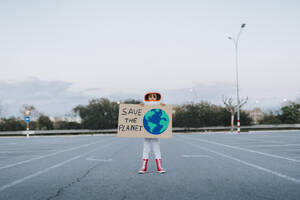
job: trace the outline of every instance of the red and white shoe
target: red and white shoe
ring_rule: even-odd
[[[166,172],[162,167],[162,159],[154,159],[156,160],[157,170],[158,173],[166,173]]]
[[[142,159],[142,167],[139,171],[138,173],[141,174],[143,174],[147,172],[148,159]]]

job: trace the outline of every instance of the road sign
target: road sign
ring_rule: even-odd
[[[25,110],[25,114],[26,116],[30,116],[31,114],[31,110]]]
[[[28,124],[30,121],[30,116],[26,116],[25,119],[25,120]]]

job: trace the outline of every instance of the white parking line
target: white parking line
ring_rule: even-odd
[[[277,152],[300,152],[300,149],[272,149],[272,151]]]
[[[206,151],[213,153],[231,160],[233,160],[235,161],[251,167],[268,173],[279,177],[284,179],[295,183],[300,184],[300,180],[286,175],[269,169],[265,168],[255,164],[250,163],[240,159],[224,154],[204,147],[199,147],[199,146],[189,142],[180,140],[182,142],[184,142],[190,145]],[[176,140],[178,140],[177,138]]]
[[[264,144],[266,145],[261,144],[255,145],[257,144],[245,144],[246,146],[253,147],[285,147],[296,146],[300,146],[300,144]]]
[[[202,139],[194,138],[189,138],[185,136],[178,136],[184,138],[185,138],[189,140],[196,140],[207,143],[217,145],[226,147],[243,151],[254,153],[258,154],[275,158],[282,159],[294,162],[300,163],[300,160],[295,159],[281,156],[273,154],[262,152],[257,151],[240,147],[234,146],[229,145],[216,142]]]
[[[103,141],[101,139],[101,141],[89,143],[87,144],[80,145],[76,147],[74,147],[60,151],[59,151],[52,153],[41,156],[36,157],[26,160],[11,164],[10,164],[3,166],[0,167],[0,170],[9,168],[17,166],[23,164],[27,163],[41,159],[52,156],[66,152],[82,148],[82,147],[86,147],[94,144],[105,142],[107,140]]]
[[[12,150],[8,151],[1,151],[0,154],[5,154],[18,153],[24,153],[24,151],[18,150]],[[27,150],[27,152],[28,152],[28,151]]]
[[[57,168],[66,164],[70,162],[80,158],[89,154],[93,152],[108,146],[112,145],[114,143],[119,142],[121,141],[115,141],[113,142],[100,147],[96,148],[92,150],[79,155],[71,158],[62,162],[56,164],[45,169],[39,171],[30,175],[24,177],[14,181],[8,184],[4,185],[0,187],[0,192],[11,187],[12,187],[25,181],[33,178],[40,175],[45,173],[53,169]]]
[[[90,161],[103,162],[112,162],[112,159],[111,158],[107,159],[97,159],[92,157],[88,157],[86,160]]]
[[[205,155],[182,155],[182,157],[189,158],[213,158],[211,156]]]

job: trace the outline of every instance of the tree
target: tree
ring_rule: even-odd
[[[132,99],[128,99],[123,102],[125,104],[138,104],[143,103],[139,100]]]
[[[292,124],[299,123],[300,123],[300,104],[298,104],[293,102],[281,108],[281,113],[279,117],[282,123]]]
[[[5,118],[0,121],[0,130],[3,131],[17,131],[24,130],[26,129],[26,125],[24,120],[16,119],[18,118],[10,117],[12,118],[5,119]]]
[[[223,102],[225,106],[225,109],[229,112],[231,113],[231,132],[233,132],[234,122],[234,118],[235,114],[237,111],[237,109],[238,105],[233,104],[233,100],[232,98],[228,98],[224,96],[223,97]],[[247,103],[248,99],[248,97],[245,97],[247,98],[241,100],[240,103],[239,108],[240,108]]]
[[[78,121],[79,119],[79,114],[78,112],[74,112],[74,110],[73,110],[69,112],[64,115],[63,120],[63,121],[74,122]]]
[[[58,130],[69,129],[81,129],[81,124],[77,122],[60,121],[55,121],[54,124],[54,129],[60,129]]]
[[[264,113],[262,120],[258,123],[263,124],[280,124],[281,122],[281,121],[278,114],[275,114],[272,112],[268,113]]]
[[[98,99],[92,99],[87,106],[78,105],[78,106],[74,108],[74,112],[78,112],[82,120],[82,127],[88,129],[109,129],[116,128],[117,126],[118,120],[119,104],[115,102],[111,102],[111,101],[105,98],[102,98]]]
[[[221,106],[216,105],[206,102],[202,102],[195,104],[194,103],[181,105],[177,106],[174,107],[174,111],[173,126],[176,127],[194,127],[215,126],[224,126],[229,123],[230,123],[230,113],[226,111],[226,109]],[[247,113],[243,112],[241,112],[241,118],[243,121],[245,125],[247,125],[251,123],[251,119]]]
[[[38,122],[38,126],[40,130],[52,130],[53,128],[53,123],[48,116],[41,114],[38,119],[37,122]]]
[[[249,113],[246,112],[242,110],[240,112],[240,117],[241,121],[243,124],[244,125],[251,125],[252,123],[252,119],[249,114]],[[235,123],[236,125],[237,121],[236,119],[234,123]]]

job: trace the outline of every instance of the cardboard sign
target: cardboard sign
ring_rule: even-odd
[[[118,132],[117,137],[128,137],[151,138],[172,138],[172,106],[167,105],[163,106],[159,105],[150,105],[152,106],[146,105],[142,106],[137,104],[120,104],[119,113],[118,128]]]

